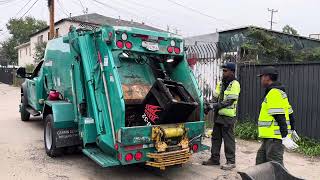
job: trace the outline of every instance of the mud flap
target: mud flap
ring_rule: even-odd
[[[72,128],[58,128],[60,129],[55,129],[55,140],[56,146],[57,148],[64,147],[79,145],[81,144],[81,141],[79,135],[78,129]]]

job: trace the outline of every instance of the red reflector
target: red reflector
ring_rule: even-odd
[[[122,154],[120,153],[118,153],[118,160],[120,160],[121,162],[122,158]]]
[[[173,47],[169,46],[167,49],[168,52],[171,53],[173,52]]]
[[[117,47],[121,49],[123,48],[123,42],[119,40],[116,42]]]
[[[135,150],[138,149],[142,149],[143,147],[142,143],[141,145],[125,146],[127,147],[123,148],[127,151]]]
[[[180,54],[180,48],[175,47],[174,50],[176,54]]]
[[[142,159],[143,155],[143,153],[138,151],[135,155],[135,160],[138,161]]]
[[[132,47],[132,43],[128,41],[125,43],[125,45],[127,49],[131,49]]]
[[[133,155],[131,153],[128,153],[127,155],[126,153],[125,160],[128,162],[133,160]]]
[[[118,144],[115,144],[114,147],[116,151],[117,149],[117,152],[119,148]]]
[[[195,144],[192,146],[192,150],[195,152],[197,152],[199,148],[198,145],[199,144]]]
[[[110,32],[108,34],[110,40],[112,38],[113,34],[114,33]]]

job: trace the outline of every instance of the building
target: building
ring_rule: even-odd
[[[31,54],[31,49],[30,42],[26,42],[28,43],[24,43],[14,48],[18,51],[18,65],[20,66],[24,66],[28,64],[32,64],[33,60],[33,58]]]
[[[263,28],[254,26],[246,26],[242,27],[231,29],[220,31],[213,33],[185,38],[186,45],[210,44],[210,43],[218,45],[220,47],[216,47],[222,52],[235,52],[248,40],[247,36],[251,28],[262,30],[270,34],[275,37],[281,42],[288,44],[293,45],[295,50],[303,50],[313,48],[320,47],[320,40],[315,38],[309,38],[315,36],[306,37],[297,35],[293,35],[273,30]]]
[[[88,14],[66,18],[60,20],[55,23],[55,37],[59,37],[65,35],[69,32],[69,27],[72,25],[76,27],[80,27],[93,26],[95,27],[103,25],[119,26],[123,26],[136,27],[150,30],[159,31],[163,31],[163,30],[149,26],[143,23],[134,22],[133,20],[129,21],[108,17],[95,13],[91,13],[93,14]],[[30,35],[30,42],[25,43],[15,47],[18,52],[18,66],[24,66],[28,64],[34,64],[34,60],[35,50],[36,46],[41,43],[49,41],[49,26],[43,29]]]

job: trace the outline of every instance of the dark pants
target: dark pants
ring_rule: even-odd
[[[283,160],[284,148],[282,144],[282,140],[278,139],[263,139],[263,142],[257,153],[256,161],[256,165],[271,161],[274,161],[280,163],[282,166],[283,164]]]
[[[227,162],[228,163],[235,163],[235,143],[234,128],[234,124],[225,124],[215,123],[213,128],[212,139],[211,155],[211,159],[216,162],[220,162],[220,151],[222,142],[222,138],[224,142],[224,149]]]

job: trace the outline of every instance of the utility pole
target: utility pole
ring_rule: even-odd
[[[54,26],[54,0],[48,0],[48,5],[50,17],[49,32],[49,38],[50,40],[54,38],[55,37]]]
[[[271,12],[271,20],[269,21],[270,23],[270,27],[271,31],[274,23],[275,24],[277,23],[273,21],[273,14],[277,12],[278,12],[278,10],[270,9],[268,7],[268,11]]]

